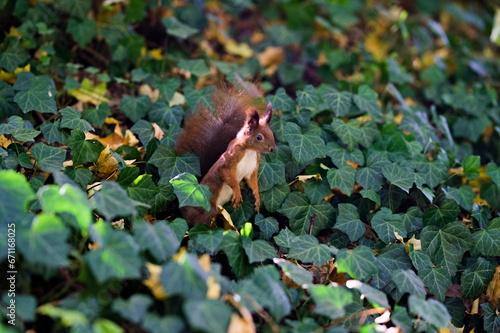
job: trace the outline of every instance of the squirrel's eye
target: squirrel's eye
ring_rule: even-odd
[[[257,140],[260,141],[263,139],[262,135],[258,134],[256,137]]]

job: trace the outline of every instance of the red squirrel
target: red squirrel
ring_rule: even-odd
[[[205,108],[187,120],[182,134],[176,143],[176,149],[177,153],[188,151],[196,153],[200,156],[200,164],[202,168],[202,172],[208,168],[201,182],[209,187],[212,195],[210,213],[199,207],[184,207],[183,214],[185,219],[192,223],[210,223],[210,218],[217,214],[217,205],[223,205],[231,199],[235,208],[242,202],[241,190],[239,184],[243,178],[252,190],[255,200],[256,211],[260,206],[260,197],[257,178],[261,153],[268,153],[274,151],[275,147],[274,136],[269,126],[272,116],[272,104],[268,103],[265,113],[260,117],[257,106],[252,106],[249,96],[244,94],[237,96],[233,94],[228,95],[234,100],[224,101],[217,100],[216,109],[219,118],[216,118]],[[230,141],[226,146],[223,142],[230,137]],[[234,129],[239,127],[238,131],[234,135]],[[221,105],[227,109],[217,109]],[[221,95],[215,95],[218,99]]]

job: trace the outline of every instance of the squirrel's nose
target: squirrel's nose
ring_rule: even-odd
[[[275,149],[274,145],[273,147],[269,147],[269,151],[270,153],[274,151]]]

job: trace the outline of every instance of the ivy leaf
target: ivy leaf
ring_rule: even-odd
[[[445,193],[447,199],[452,199],[462,207],[468,211],[472,210],[473,206],[473,200],[476,195],[472,189],[469,185],[463,185],[459,188],[451,187],[444,187],[443,190]]]
[[[155,138],[154,134],[154,130],[152,124],[149,122],[145,120],[142,119],[138,121],[129,129],[138,136],[140,141],[143,145],[147,147],[148,143],[153,139]]]
[[[189,206],[193,206],[202,207],[209,212],[210,209],[210,201],[211,195],[210,190],[207,185],[199,184],[198,181],[194,175],[187,173],[182,173],[170,180],[170,182],[174,188],[174,192],[178,198],[180,207]]]
[[[134,223],[134,238],[141,249],[149,252],[158,262],[162,262],[176,253],[179,249],[180,243],[171,227],[164,221],[158,221],[152,225],[146,222]]]
[[[18,248],[25,260],[31,263],[44,265],[44,267],[51,268],[65,267],[69,265],[68,258],[70,251],[69,245],[66,241],[70,234],[70,232],[59,217],[52,214],[42,213],[35,216],[29,229],[21,229],[20,234],[16,237],[19,237],[19,242],[24,245]]]
[[[0,221],[9,223],[20,220],[21,216],[25,213],[28,207],[28,203],[35,198],[35,194],[24,176],[11,170],[2,170],[0,173]]]
[[[78,166],[87,163],[93,162],[97,162],[101,152],[105,148],[99,141],[95,140],[86,140],[85,135],[80,129],[76,129],[71,131],[71,135],[68,140],[67,144],[71,149],[71,154],[73,159],[74,165]]]
[[[293,100],[287,95],[285,90],[283,87],[279,87],[281,88],[278,88],[275,95],[268,96],[268,100],[272,103],[273,107],[273,109],[278,110],[285,111],[293,111],[295,108],[295,104]]]
[[[349,150],[352,151],[360,141],[362,137],[362,132],[360,128],[360,122],[354,118],[350,120],[346,123],[340,119],[333,119],[331,126],[334,133],[341,139],[342,143],[346,144]]]
[[[15,111],[15,105],[13,102],[15,93],[13,87],[9,84],[3,81],[0,81],[0,116],[2,119],[9,115],[14,113]],[[1,124],[0,124],[1,127],[3,125]]]
[[[120,315],[124,319],[129,320],[134,323],[139,324],[142,320],[147,311],[148,307],[154,302],[149,296],[141,294],[135,294],[126,300],[119,298],[114,300],[112,304],[112,310]]]
[[[406,230],[405,225],[401,216],[397,214],[392,214],[391,210],[383,206],[371,219],[371,225],[375,230],[382,241],[388,244],[396,240],[395,232],[397,232],[401,237],[405,238],[407,234]]]
[[[173,17],[167,17],[162,20],[162,22],[167,29],[167,33],[170,35],[177,37],[181,39],[186,39],[195,34],[198,33],[199,30],[191,27],[179,21],[177,18]]]
[[[65,171],[64,172],[67,176],[81,187],[81,188],[86,189],[86,186],[92,181],[93,177],[93,173],[89,169],[82,167],[66,167]]]
[[[436,266],[441,266],[445,268],[449,277],[454,276],[459,262],[462,258],[463,254],[471,248],[473,244],[473,240],[468,228],[463,224],[459,222],[451,222],[440,229],[436,226],[428,226],[423,229],[421,233],[421,242],[423,251],[430,256]]]
[[[416,180],[414,171],[409,168],[400,166],[393,162],[392,164],[383,169],[383,174],[385,178],[394,185],[396,185],[407,193],[409,193],[409,189],[413,186],[413,184]]]
[[[163,332],[176,333],[181,333],[186,331],[185,323],[183,319],[177,316],[171,315],[162,315],[161,317],[152,313],[146,313],[142,326],[146,329],[152,332],[156,330]]]
[[[354,188],[356,171],[351,165],[346,164],[341,166],[337,169],[338,168],[331,168],[328,170],[327,177],[329,184],[332,189],[337,188],[341,190],[345,195],[350,196]]]
[[[102,213],[108,221],[112,221],[115,216],[126,216],[138,213],[137,212],[135,202],[129,198],[126,191],[121,186],[114,182],[107,181],[103,181],[101,189],[93,197],[98,211]]]
[[[480,257],[475,263],[464,271],[461,277],[461,282],[463,298],[473,300],[477,298],[485,291],[493,277],[495,273],[495,268],[497,268],[485,259]]]
[[[370,167],[366,167],[360,168],[356,171],[355,179],[361,186],[367,190],[378,190],[383,184],[383,177],[381,173],[374,169]]]
[[[189,231],[189,235],[193,238],[193,243],[195,248],[197,252],[202,253],[208,253],[214,255],[219,251],[221,244],[223,240],[223,232],[221,229],[209,230],[207,226],[203,224],[199,224],[193,228]],[[201,232],[195,233],[195,228],[207,228]]]
[[[191,73],[199,77],[204,76],[210,74],[209,68],[207,66],[205,60],[201,59],[191,60],[182,59],[177,63],[178,67]]]
[[[254,222],[259,228],[261,232],[261,238],[268,240],[275,234],[278,233],[279,229],[279,224],[277,220],[273,217],[268,217],[264,218],[264,216],[260,214],[258,214],[255,218]]]
[[[346,307],[353,302],[353,297],[351,292],[346,289],[339,286],[333,286],[315,285],[310,287],[309,291],[316,306],[315,307],[314,312],[325,316],[332,320],[338,319],[344,317],[346,314]]]
[[[296,236],[296,235],[287,228],[285,226],[285,228],[281,230],[279,234],[273,238],[277,245],[282,247],[289,248],[291,247],[292,241]]]
[[[174,200],[176,196],[174,195],[173,187],[170,183],[168,178],[161,178],[158,183],[159,192],[155,195],[156,196],[147,203],[151,206],[150,208],[152,215],[156,215],[160,212],[166,210],[168,202]]]
[[[297,192],[292,192],[287,197],[281,208],[277,211],[288,217],[290,221],[290,229],[297,235],[308,234],[317,235],[319,231],[333,225],[335,210],[331,204],[325,201],[320,202],[315,204],[311,204],[307,197],[303,193]],[[311,231],[311,220],[314,219],[314,223]]]
[[[48,144],[56,143],[66,144],[69,135],[66,131],[61,129],[60,124],[61,120],[59,119],[53,122],[55,123],[49,122],[44,122],[40,127],[42,133]]]
[[[158,84],[158,88],[161,94],[163,99],[166,101],[170,101],[181,84],[180,80],[176,78],[172,79],[169,79]]]
[[[329,247],[324,244],[320,244],[317,238],[313,236],[309,235],[301,235],[292,239],[288,257],[296,259],[306,263],[314,263],[319,266],[321,266],[325,263],[332,258],[332,251]]]
[[[449,199],[445,199],[439,207],[435,206],[432,206],[424,211],[423,215],[423,219],[424,225],[433,225],[439,227],[441,227],[451,222],[456,221],[460,210],[455,200]]]
[[[410,295],[414,295],[422,297],[425,297],[426,293],[425,289],[424,284],[421,279],[417,276],[413,270],[408,270],[398,269],[392,272],[392,279],[394,283],[398,289],[401,293],[409,293]]]
[[[361,139],[359,142],[363,147],[367,148],[373,143],[374,139],[380,132],[378,128],[377,129],[377,124],[373,121],[366,121],[361,128]]]
[[[91,233],[94,238],[101,244],[97,249],[86,253],[83,257],[89,266],[96,280],[100,283],[112,278],[127,279],[141,278],[141,267],[143,263],[138,254],[140,247],[136,244],[131,236],[123,231],[117,230],[113,230],[110,224],[102,220],[94,224]]]
[[[42,170],[42,171],[51,172],[54,170],[63,170],[63,162],[65,161],[67,152],[66,149],[54,147],[49,146],[43,143],[36,143],[31,150],[31,154],[37,163],[38,168]]]
[[[303,91],[297,91],[297,101],[299,106],[312,109],[316,109],[320,101],[319,96],[315,88],[311,85],[306,85]]]
[[[13,136],[16,141],[25,142],[35,142],[34,138],[40,134],[41,132],[37,130],[26,128],[18,128],[10,131],[12,136]]]
[[[23,112],[26,113],[32,111],[38,111],[44,113],[50,113],[57,114],[57,109],[55,99],[55,94],[57,93],[54,82],[50,77],[44,75],[42,76],[37,76],[33,78],[27,89],[20,91],[15,95],[14,100],[20,107]],[[23,73],[28,73],[26,72],[21,72],[20,75]],[[24,79],[22,75],[20,79]]]
[[[358,165],[364,165],[364,156],[360,149],[356,149],[351,152],[341,146],[335,142],[329,142],[326,147],[327,148],[326,155],[330,157],[335,165],[339,167],[340,166],[344,165],[349,161],[354,163],[358,163]]]
[[[334,227],[342,231],[348,235],[349,239],[353,242],[357,241],[358,239],[362,237],[366,230],[365,226],[359,217],[358,208],[351,204],[347,203],[343,203],[338,205],[338,209],[339,213],[337,219],[337,221]]]
[[[441,182],[445,181],[448,175],[446,167],[442,163],[438,161],[429,162],[428,160],[424,162],[415,162],[415,168],[417,169],[418,173],[424,180],[424,184],[427,184],[430,188],[434,188],[440,184]]]
[[[486,200],[488,204],[493,211],[500,209],[500,187],[493,183],[486,183],[481,185],[480,192],[480,197]]]
[[[465,177],[469,180],[473,180],[477,178],[479,175],[480,160],[480,156],[470,155],[465,157],[462,161],[462,165],[464,172]]]
[[[491,177],[494,183],[498,186],[500,186],[500,169],[495,162],[490,162],[487,167],[486,174]]]
[[[293,281],[301,285],[308,285],[312,284],[313,278],[312,273],[306,270],[300,266],[289,261],[282,259],[275,258],[273,262],[280,266],[283,272]]]
[[[284,130],[284,135],[290,146],[294,159],[299,163],[307,162],[316,158],[320,158],[325,156],[324,152],[326,147],[323,139],[312,133],[303,133],[298,125],[290,122],[286,124]]]
[[[271,259],[277,256],[276,250],[269,242],[262,240],[257,240],[253,241],[247,237],[242,237],[242,245],[245,252],[248,258],[250,263],[261,262],[266,260]]]
[[[3,41],[0,48],[0,66],[8,72],[13,73],[16,69],[18,67],[29,60],[30,56],[20,44],[21,39],[17,37],[11,36],[7,36]]]
[[[97,34],[97,30],[96,21],[86,18],[82,20],[75,19],[71,17],[68,21],[67,30],[65,31],[69,32],[80,47],[81,48],[90,43]]]
[[[102,103],[97,106],[98,107],[92,108],[84,108],[82,116],[83,118],[97,127],[102,127],[106,118],[112,115],[111,110],[108,104],[106,103]]]
[[[200,175],[200,170],[199,159],[194,153],[186,153],[179,156],[176,155],[174,148],[163,144],[158,147],[149,160],[148,163],[155,165],[158,169],[162,178],[164,177],[170,179],[183,173],[190,173],[194,175]]]
[[[415,295],[410,295],[408,302],[409,304],[410,312],[416,315],[421,316],[424,320],[437,327],[442,328],[448,327],[451,317],[448,312],[445,306],[441,303],[435,300],[431,299],[426,300],[424,297],[420,297]]]
[[[367,85],[361,85],[358,90],[358,92],[353,98],[354,104],[362,111],[366,112],[376,120],[380,119],[382,115],[380,107],[377,102],[378,94]]]
[[[419,269],[418,274],[427,288],[429,289],[429,292],[433,294],[436,298],[442,302],[445,300],[446,293],[448,288],[451,284],[451,277],[448,276],[446,270],[440,267],[423,267],[425,268]],[[421,251],[415,251],[418,252],[423,252]]]
[[[11,116],[7,119],[7,123],[4,123],[0,124],[0,134],[11,134],[12,131],[16,129],[22,129],[24,126],[24,122],[22,118],[18,116]]]
[[[349,274],[352,278],[361,280],[368,279],[374,274],[379,273],[379,268],[377,264],[377,260],[370,248],[360,245],[355,248],[351,251],[344,249],[339,250],[336,256],[338,272],[344,272]]]
[[[387,290],[388,286],[391,290],[394,288],[392,283],[392,272],[398,269],[412,269],[413,266],[406,252],[405,246],[401,244],[393,243],[382,248],[377,257],[377,264],[380,270],[378,274],[374,275],[372,280],[371,285],[380,290]],[[403,295],[394,295],[392,296],[396,299],[400,298]]]
[[[391,307],[388,301],[387,296],[384,292],[372,287],[369,285],[356,280],[350,280],[346,282],[346,286],[350,289],[357,289],[361,293],[363,298],[365,297],[375,307],[382,307],[389,308]]]
[[[345,91],[339,92],[335,89],[329,86],[324,90],[322,97],[326,101],[337,117],[342,117],[348,114],[352,106],[352,93]]]
[[[129,96],[123,97],[120,101],[120,108],[128,117],[134,123],[138,121],[143,118],[151,107],[151,102],[150,98],[146,95],[141,95],[136,98]]]
[[[81,113],[77,110],[69,106],[59,111],[62,116],[62,118],[60,126],[61,128],[76,129],[86,132],[93,130],[93,127],[86,121],[81,118]]]
[[[500,242],[498,241],[500,238],[500,218],[496,218],[491,220],[485,229],[478,230],[472,234],[473,244],[472,248],[471,253],[474,257],[480,254],[487,256],[500,256]]]
[[[231,308],[224,302],[218,299],[208,299],[206,300],[189,300],[183,304],[183,311],[191,328],[198,331],[213,332],[227,332],[231,318],[232,312]]]
[[[262,192],[266,191],[270,189],[275,185],[279,184],[286,183],[285,174],[285,164],[281,163],[266,162],[263,158],[260,163],[259,171],[258,176],[259,186],[259,190]]]
[[[221,246],[221,250],[227,255],[229,263],[233,271],[238,278],[243,277],[251,272],[251,267],[249,263],[244,250],[241,243],[240,237],[235,231],[231,231],[224,232],[223,240]]]
[[[290,186],[285,183],[281,183],[283,184],[278,184],[272,187],[271,189],[261,193],[261,199],[263,203],[265,208],[270,212],[275,212],[279,209],[290,192]]]
[[[152,179],[152,175],[145,174],[138,177],[128,186],[126,190],[129,197],[133,200],[144,203],[146,205],[150,204],[149,203],[159,192],[158,186],[154,183]],[[143,215],[146,213],[145,208],[142,207],[144,210],[139,209],[138,214]]]
[[[92,208],[88,201],[86,193],[79,188],[66,184],[60,188],[55,185],[51,185],[40,188],[37,194],[42,209],[47,213],[67,213],[73,215],[80,229],[85,236],[92,222]]]

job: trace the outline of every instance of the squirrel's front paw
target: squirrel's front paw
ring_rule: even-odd
[[[236,208],[240,205],[239,204],[243,201],[241,194],[242,193],[234,193],[233,198],[232,196],[233,207]]]
[[[255,209],[258,213],[259,212],[260,206],[260,200],[256,200],[255,205]]]

